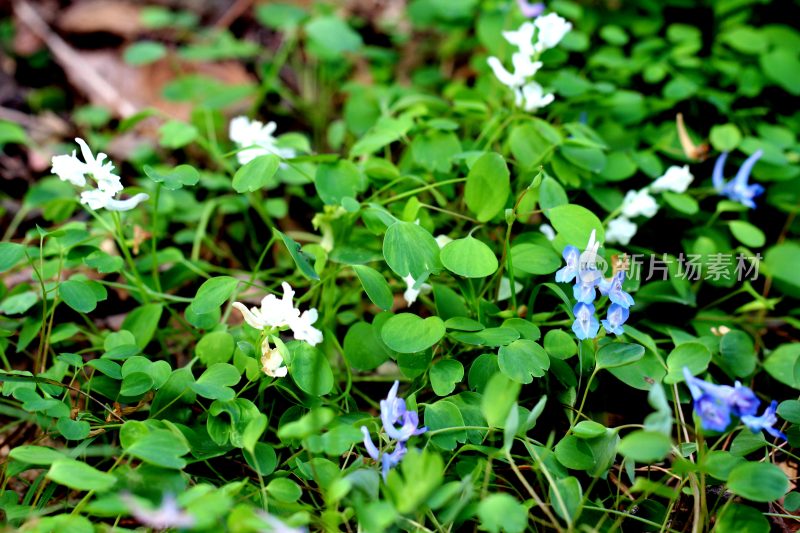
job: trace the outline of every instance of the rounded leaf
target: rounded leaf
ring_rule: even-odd
[[[484,243],[468,235],[464,238],[455,240],[447,244],[441,251],[441,261],[445,268],[456,274],[469,278],[481,278],[491,276],[498,268],[498,260],[491,248]]]

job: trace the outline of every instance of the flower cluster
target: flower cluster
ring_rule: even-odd
[[[283,296],[280,300],[274,294],[269,294],[262,299],[260,307],[253,307],[249,309],[243,303],[235,302],[232,306],[241,312],[245,321],[252,327],[267,334],[261,346],[262,352],[262,363],[264,373],[272,377],[284,377],[287,373],[286,367],[282,366],[283,358],[278,348],[271,348],[269,343],[270,337],[279,331],[287,328],[292,330],[295,339],[306,342],[313,346],[319,343],[323,340],[322,332],[312,326],[318,319],[317,309],[312,309],[302,312],[294,306],[293,299],[295,292],[288,283],[282,282]]]
[[[74,149],[71,155],[57,155],[52,158],[52,173],[57,175],[63,181],[67,181],[78,187],[84,188],[80,195],[80,203],[86,205],[95,211],[103,208],[114,211],[129,211],[150,197],[144,193],[139,193],[126,200],[120,200],[116,198],[124,189],[119,176],[114,173],[114,165],[110,162],[105,162],[107,155],[99,152],[96,157],[83,139],[77,137],[75,140],[80,147],[84,161],[79,160]],[[90,176],[97,188],[91,186],[86,176]]]
[[[567,264],[555,273],[556,282],[567,283],[574,281],[573,296],[577,302],[572,310],[575,318],[572,328],[578,339],[582,340],[596,337],[599,331],[600,323],[596,317],[594,303],[598,289],[601,295],[607,296],[611,304],[607,310],[607,316],[601,323],[608,334],[620,335],[624,332],[622,327],[629,317],[629,309],[634,303],[632,296],[621,288],[625,277],[624,271],[619,271],[606,280],[597,267],[597,255],[600,243],[596,241],[596,232],[592,231],[586,250],[582,253],[574,246],[566,246],[562,254]]]
[[[748,181],[753,167],[756,163],[763,155],[763,151],[759,149],[746,159],[733,179],[726,183],[723,174],[723,169],[729,152],[724,152],[720,155],[715,163],[712,175],[712,182],[714,187],[718,193],[742,204],[750,208],[756,208],[754,198],[760,195],[764,192],[764,188],[758,184],[749,184]]]
[[[506,70],[499,58],[492,56],[488,58],[487,62],[497,79],[513,91],[515,96],[515,104],[527,111],[534,111],[550,104],[555,99],[552,93],[545,94],[542,86],[532,79],[542,66],[542,62],[537,59],[545,50],[555,47],[572,28],[572,24],[556,14],[552,13],[547,15],[538,17],[532,22],[526,21],[515,31],[504,31],[503,38],[518,49],[512,55],[513,73]]]
[[[638,191],[628,191],[620,208],[620,215],[609,222],[606,234],[606,242],[627,245],[635,234],[638,228],[632,219],[641,216],[648,218],[652,218],[658,210],[659,206],[655,199],[650,193],[659,193],[667,191],[678,193],[685,193],[694,178],[686,164],[682,167],[676,166],[669,167],[665,173],[650,185]]]
[[[273,135],[277,128],[276,122],[269,122],[265,125],[259,121],[251,121],[246,117],[240,116],[231,120],[229,127],[229,136],[239,149],[237,156],[239,163],[243,165],[258,157],[269,154],[273,154],[283,159],[289,159],[295,157],[296,153],[294,149],[277,146],[277,140]]]
[[[764,430],[774,437],[786,439],[785,435],[775,427],[776,421],[777,401],[773,400],[760,417],[756,415],[760,402],[752,390],[736,381],[733,387],[726,385],[716,385],[692,376],[688,368],[684,366],[683,371],[685,379],[694,401],[694,410],[700,419],[702,429],[716,431],[723,431],[730,425],[732,416],[738,417],[744,425],[754,433]]]
[[[407,442],[412,436],[422,434],[427,431],[426,427],[419,427],[419,418],[417,412],[407,410],[405,400],[397,397],[399,382],[395,381],[386,399],[380,401],[380,414],[383,428],[387,436],[395,441],[394,451],[381,453],[375,445],[366,426],[360,428],[364,436],[364,445],[369,455],[373,460],[381,462],[383,479],[386,479],[389,470],[399,464],[407,451]]]

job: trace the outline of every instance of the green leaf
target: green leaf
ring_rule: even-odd
[[[280,159],[277,155],[271,154],[266,154],[255,158],[238,169],[234,175],[232,185],[235,191],[241,193],[258,191],[272,183],[274,176],[280,165]]]
[[[355,199],[359,193],[365,189],[367,184],[366,179],[355,164],[346,160],[341,160],[333,164],[322,164],[318,166],[315,178],[315,186],[318,193],[323,202],[328,205],[339,205],[345,197]]]
[[[15,243],[4,242],[0,244],[0,272],[6,271],[15,266],[25,255],[25,248],[23,245]]]
[[[444,322],[437,316],[433,316],[423,319],[413,313],[400,313],[389,318],[381,329],[381,337],[384,343],[391,349],[400,353],[414,353],[422,351],[436,344],[445,334]]]
[[[773,378],[782,383],[796,389],[800,389],[800,344],[783,344],[771,353],[764,363],[764,368]]]
[[[638,463],[650,464],[664,459],[670,451],[672,446],[671,439],[662,433],[643,430],[637,430],[625,436],[620,442],[618,451],[625,457]]]
[[[637,362],[644,356],[645,350],[643,346],[637,344],[633,344],[614,342],[602,346],[598,351],[596,357],[598,369],[606,369],[619,367],[631,364]]]
[[[453,392],[457,384],[460,383],[464,376],[464,367],[460,362],[454,359],[445,359],[437,362],[431,368],[429,374],[431,385],[435,393],[439,396],[446,396]]]
[[[156,331],[163,312],[163,304],[152,303],[139,306],[128,314],[122,324],[122,330],[128,331],[133,335],[136,344],[140,349],[144,349],[154,337]]]
[[[47,447],[34,445],[21,445],[10,450],[9,455],[12,459],[30,464],[39,465],[49,465],[65,457],[63,453],[55,449]]]
[[[211,312],[215,310],[228,300],[238,284],[238,280],[230,276],[219,276],[207,280],[200,286],[191,304],[192,311],[198,314],[203,314]]]
[[[334,16],[321,16],[315,18],[305,25],[305,30],[309,40],[308,44],[311,51],[319,57],[326,60],[339,60],[345,52],[356,52],[364,45],[361,36],[356,32],[343,20]]]
[[[711,359],[711,354],[706,346],[698,342],[688,342],[679,345],[671,351],[667,358],[668,375],[664,377],[664,383],[671,384],[678,383],[684,380],[683,368],[687,367],[692,375],[696,375],[706,370]]]
[[[430,233],[419,225],[409,222],[397,221],[387,229],[383,244],[383,255],[390,268],[399,276],[404,278],[409,274],[416,280],[420,279],[424,274],[441,271],[442,265],[440,259],[440,249],[436,241]]]
[[[513,381],[503,374],[498,372],[491,377],[484,388],[481,401],[481,412],[490,427],[502,427],[507,419],[509,411],[515,403],[519,394],[521,387],[519,382]]]
[[[559,479],[549,487],[549,495],[551,504],[556,513],[569,524],[573,524],[578,517],[583,495],[582,488],[577,478],[570,476]]]
[[[316,281],[320,280],[319,276],[309,262],[309,256],[302,251],[300,245],[295,241],[274,227],[273,232],[280,237],[299,270],[307,278]]]
[[[195,353],[202,363],[208,367],[216,363],[227,363],[233,355],[235,347],[235,342],[233,336],[227,332],[223,331],[216,331],[205,334],[200,340],[195,347]]]
[[[710,141],[715,150],[722,152],[731,152],[737,147],[742,140],[742,136],[738,127],[735,124],[729,123],[728,124],[713,126],[710,131]]]
[[[561,440],[555,447],[555,455],[557,460],[562,464],[568,468],[576,470],[592,470],[595,466],[595,459],[590,446],[584,439],[581,439],[574,435],[568,435]]]
[[[519,272],[535,275],[542,275],[551,274],[560,268],[562,259],[551,246],[543,246],[531,243],[521,243],[512,246],[511,251],[512,262],[515,274]]]
[[[510,174],[505,161],[499,153],[487,152],[474,162],[468,174],[464,193],[467,206],[480,222],[487,222],[499,214],[504,208],[511,192],[510,183]]]
[[[451,451],[457,447],[458,443],[462,443],[466,442],[467,436],[466,430],[456,430],[456,428],[461,428],[465,425],[463,417],[458,407],[452,402],[445,400],[441,400],[425,406],[424,417],[424,425],[431,431],[442,430],[447,429],[452,431],[445,431],[431,437],[431,441],[441,448]]]
[[[181,457],[189,452],[189,447],[183,436],[167,429],[154,428],[142,422],[136,421],[127,421],[120,429],[120,442],[124,450],[132,456],[154,465],[170,469],[183,469],[187,463]]]
[[[777,466],[771,463],[757,462],[747,462],[734,468],[730,473],[727,484],[729,490],[737,495],[755,502],[770,502],[780,499],[790,490],[790,484],[784,472]]]
[[[742,331],[732,330],[721,337],[720,342],[720,358],[719,365],[725,370],[734,376],[742,378],[749,376],[755,369],[757,361],[756,353],[753,341],[749,335]]]
[[[748,247],[757,248],[763,247],[766,241],[765,234],[757,227],[745,221],[737,220],[729,222],[729,227],[732,233],[737,240]]]
[[[163,124],[159,129],[159,133],[160,137],[159,144],[166,148],[173,149],[177,149],[187,145],[192,142],[198,137],[199,133],[197,129],[194,125],[178,120],[171,120]]]
[[[7,315],[20,314],[26,312],[37,303],[38,299],[37,293],[33,291],[24,291],[5,298],[0,306],[0,312]]]
[[[764,73],[770,79],[789,93],[795,96],[800,95],[800,60],[798,57],[797,51],[790,48],[777,47],[771,51],[760,56],[760,63]]]
[[[244,456],[248,464],[257,472],[263,476],[267,476],[274,472],[277,465],[277,456],[272,446],[262,442],[257,442],[252,453],[245,451]]]
[[[110,489],[116,482],[115,476],[105,473],[77,460],[64,458],[52,463],[46,477],[51,480],[75,490],[84,491],[105,491]]]
[[[596,240],[601,243],[606,239],[602,223],[590,210],[578,205],[568,204],[555,207],[548,211],[547,215],[558,234],[558,238],[562,239],[567,244],[583,249],[587,243],[592,230],[596,230]]]
[[[199,377],[195,383],[190,384],[190,388],[199,395],[205,398],[212,399],[229,400],[233,399],[235,395],[233,389],[230,388],[238,383],[241,376],[236,367],[226,363],[217,363],[207,368],[205,372]]]
[[[132,397],[139,396],[147,392],[153,388],[154,382],[152,377],[148,374],[144,372],[131,372],[123,377],[119,395]]]
[[[365,322],[357,322],[351,326],[345,335],[343,347],[345,358],[352,368],[363,371],[373,370],[388,360],[390,356],[385,346],[379,338],[374,326]]]
[[[461,239],[453,240],[442,249],[440,257],[444,267],[458,275],[470,278],[481,278],[491,276],[499,266],[497,258],[491,248],[484,243],[467,235],[467,237]]]
[[[493,493],[482,499],[478,505],[477,512],[480,519],[482,528],[492,533],[521,533],[526,530],[528,523],[528,513],[526,508],[514,497],[506,493]]]
[[[166,56],[167,51],[164,45],[160,43],[152,41],[141,41],[126,47],[123,53],[123,58],[125,62],[131,65],[138,66],[145,65],[156,61]]]
[[[736,503],[729,503],[722,508],[717,517],[714,530],[715,533],[768,533],[771,529],[770,522],[762,512],[752,507]]]
[[[286,502],[290,503],[298,500],[302,494],[300,487],[292,481],[286,478],[277,478],[270,481],[266,488],[268,494],[281,502]]]
[[[89,436],[91,428],[89,423],[84,420],[72,420],[68,415],[57,419],[56,427],[63,437],[68,440],[82,440]]]
[[[536,342],[526,339],[518,339],[505,346],[501,346],[498,353],[498,361],[501,372],[516,382],[524,384],[531,383],[534,377],[542,377],[550,366],[550,360],[544,349]]]
[[[185,186],[192,186],[198,183],[200,177],[198,171],[192,166],[187,164],[183,164],[163,173],[147,165],[143,167],[145,174],[157,183],[161,183],[164,188],[168,190],[178,190]]]
[[[98,301],[94,291],[86,282],[71,279],[63,282],[59,286],[59,295],[66,304],[73,309],[81,313],[89,313],[95,309]]]
[[[321,351],[305,342],[293,342],[288,345],[292,353],[292,359],[289,365],[289,373],[300,389],[312,396],[322,396],[327,394],[333,389],[334,379],[330,364]]]
[[[356,274],[370,300],[377,306],[387,312],[392,307],[393,301],[393,296],[390,288],[383,275],[373,268],[363,265],[353,265],[352,267]]]
[[[559,151],[567,161],[580,168],[595,173],[601,172],[606,166],[607,159],[605,154],[600,148],[591,146],[586,146],[574,144],[568,140],[564,144],[559,147]]]

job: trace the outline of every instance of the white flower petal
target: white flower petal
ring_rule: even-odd
[[[619,217],[612,220],[608,223],[608,227],[605,233],[605,238],[607,243],[618,243],[622,245],[628,245],[630,241],[637,231],[637,225],[624,217]]]
[[[678,193],[684,193],[692,182],[694,178],[689,169],[688,164],[682,167],[673,165],[667,169],[667,171],[650,185],[650,189],[654,192],[672,191]]]

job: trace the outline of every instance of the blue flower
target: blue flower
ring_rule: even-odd
[[[583,340],[596,337],[599,330],[599,323],[594,314],[595,310],[594,305],[578,302],[573,309],[575,320],[572,326],[574,332],[579,340]]]
[[[626,308],[618,304],[614,303],[608,309],[606,319],[602,320],[602,324],[604,328],[608,333],[612,333],[616,335],[620,335],[624,333],[622,326],[625,323],[629,316],[629,309]]]
[[[396,394],[399,386],[399,382],[395,381],[386,399],[380,401],[382,423],[385,431],[390,438],[403,442],[408,440],[411,436],[421,434],[428,430],[426,427],[418,428],[419,424],[418,414],[407,410],[405,401],[401,398],[397,398]],[[398,429],[395,424],[401,422],[401,427]]]
[[[368,454],[373,460],[381,462],[384,481],[389,470],[397,465],[407,452],[406,443],[411,436],[421,434],[427,431],[426,427],[419,428],[419,418],[417,413],[407,410],[405,400],[397,397],[399,382],[395,381],[386,399],[380,401],[381,414],[380,414],[384,430],[389,437],[395,441],[395,451],[381,453],[372,440],[368,428],[362,425],[360,429],[364,437],[363,442]],[[400,422],[400,427],[395,426]]]
[[[723,432],[729,425],[731,420],[730,408],[725,400],[711,394],[705,393],[694,399],[694,410],[700,419],[702,428],[707,430]]]
[[[577,276],[575,284],[573,287],[573,297],[579,302],[587,304],[591,304],[596,299],[596,287],[599,283],[600,275],[594,276],[593,277],[592,272],[583,271]]]
[[[631,295],[622,289],[622,285],[625,275],[624,271],[619,271],[608,280],[604,279],[600,280],[598,287],[602,295],[607,295],[611,302],[627,309],[635,303]]]
[[[729,393],[727,400],[734,414],[740,417],[755,415],[760,404],[760,401],[751,389],[742,385],[737,380],[734,387]]]
[[[712,181],[714,186],[718,193],[742,204],[750,208],[756,208],[754,198],[760,195],[764,192],[764,188],[758,184],[748,184],[748,180],[754,165],[763,154],[763,151],[759,149],[749,157],[745,161],[733,179],[726,184],[723,174],[723,170],[728,153],[724,152],[720,155],[715,164],[712,175]]]
[[[765,430],[774,437],[778,438],[787,439],[786,435],[773,426],[778,422],[776,415],[778,402],[773,400],[761,416],[745,415],[741,417],[742,422],[754,433]]]
[[[563,249],[562,256],[566,262],[566,265],[556,272],[555,279],[557,282],[566,283],[571,282],[579,273],[580,252],[578,248],[569,244]]]

